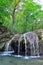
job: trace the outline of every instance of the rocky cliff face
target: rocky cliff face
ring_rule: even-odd
[[[20,50],[21,52],[19,54],[20,54],[23,55],[21,54],[25,55],[25,45],[24,36],[22,34],[22,36],[18,34],[16,36],[15,34],[15,39],[13,40],[11,45],[15,51],[15,53],[17,53],[18,55],[18,48],[19,41],[18,41],[20,38]],[[43,55],[43,30],[38,30],[34,32],[37,34],[37,35],[39,39],[38,45],[39,45],[39,49],[38,47],[39,51],[39,54],[42,55]],[[29,39],[26,39],[27,49],[27,55],[31,55],[30,43]],[[33,34],[29,34],[29,35],[31,38],[34,37]],[[34,39],[35,41],[33,42],[37,43],[34,45],[38,46],[36,45],[38,43],[36,42],[38,40]],[[28,37],[28,34],[27,35]],[[37,51],[36,50],[36,52],[37,52]],[[36,53],[36,55],[37,55],[37,54]]]
[[[43,55],[43,30],[41,29],[41,30],[37,30],[37,31],[35,31],[35,33],[34,32],[28,32],[23,34],[14,34],[8,31],[7,28],[5,28],[4,26],[0,26],[0,51],[4,51],[5,50],[5,47],[8,41],[10,41],[12,39],[12,40],[9,46],[9,49],[11,45],[11,49],[10,50],[14,50],[15,54],[18,55],[18,52],[20,55],[24,55],[27,54],[29,56],[31,55],[31,49],[32,49],[32,55],[34,55],[34,54],[37,55],[37,53],[39,53],[40,55]],[[39,40],[37,39],[38,36]],[[37,46],[37,43],[38,43],[38,46]],[[13,38],[13,36],[15,37]],[[25,48],[26,46],[27,48]],[[34,51],[34,49],[36,50]],[[32,48],[31,45],[32,45]],[[19,47],[21,47],[19,48]],[[25,52],[25,51],[27,51]],[[13,38],[13,39],[12,38]],[[35,47],[35,48],[34,48]],[[20,49],[20,50],[19,49]],[[8,50],[9,51],[9,50]],[[19,50],[19,51],[18,51]],[[38,51],[38,52],[37,51]]]
[[[10,33],[5,26],[1,25],[0,26],[0,51],[4,51],[6,42],[10,40],[12,38],[13,34]]]
[[[14,37],[14,38],[11,43],[11,46],[15,52],[15,54],[25,55],[29,55],[27,56],[32,55],[38,55],[39,51],[38,43],[39,41],[37,35],[33,32],[29,32],[24,34],[19,35],[21,34],[16,34]],[[18,52],[19,52],[19,53],[18,54]]]
[[[41,29],[34,32],[37,34],[37,35],[39,39],[39,51],[40,55],[43,55],[43,29]]]

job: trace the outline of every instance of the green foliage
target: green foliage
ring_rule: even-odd
[[[8,29],[11,28],[12,24],[12,16],[11,18],[13,10],[14,9],[16,4],[17,4],[18,0],[0,0],[0,22],[2,22],[4,26],[6,26]]]
[[[41,14],[40,18],[38,15],[43,11],[40,11],[40,6],[30,1],[26,1],[25,4],[25,6],[24,6],[22,11],[18,11],[20,12],[16,13],[15,18],[16,21],[14,26],[16,26],[14,28],[17,32],[22,33],[35,30],[35,29],[39,29],[40,24],[37,23],[37,17],[39,20],[42,16]],[[40,22],[39,21],[39,23],[40,23]],[[41,21],[41,23],[42,23],[42,22]],[[36,27],[36,25],[37,25],[37,26]]]
[[[18,32],[18,33],[24,33],[24,32],[33,31],[37,29],[41,29],[41,28],[43,29],[43,11],[41,11],[41,9],[40,9],[41,7],[38,5],[36,3],[32,2],[32,0],[20,0],[21,2],[23,2],[24,4],[23,6],[21,5],[22,8],[21,10],[19,9],[20,6],[19,6],[19,3],[18,2],[19,0],[0,0],[0,22],[2,22],[4,26],[6,26],[8,29],[11,29],[12,26],[12,13],[15,7],[16,6],[16,9],[15,10],[17,9],[19,11],[15,12],[15,14],[14,14],[14,21],[16,22],[14,23],[13,27],[15,32]],[[17,3],[18,3],[18,6]],[[16,5],[17,5],[17,6]]]

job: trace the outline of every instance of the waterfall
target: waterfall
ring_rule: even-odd
[[[9,47],[11,41],[8,41],[6,45],[5,51],[8,51]]]
[[[25,59],[28,59],[28,56],[31,56],[33,58],[33,56],[36,57],[36,55],[39,56],[39,49],[38,49],[39,48],[38,41],[39,41],[37,35],[34,32],[29,32],[21,35],[20,37],[18,35],[19,39],[16,38],[18,42],[17,46],[16,45],[14,45],[14,49],[13,49],[14,51],[9,51],[10,45],[12,41],[17,35],[16,36],[15,35],[6,43],[6,48],[5,49],[6,52],[3,52],[4,55],[6,54],[6,55],[8,55],[8,53],[12,53],[15,52],[15,55],[17,50],[17,53],[18,54],[17,57],[20,57],[23,56],[24,53],[25,53]],[[18,48],[15,50],[16,47]],[[28,52],[30,52],[29,54]],[[24,43],[26,43],[24,44]],[[23,46],[23,45],[25,45]],[[23,49],[25,49],[23,50]],[[16,43],[16,42],[15,42]],[[29,47],[30,46],[30,47]],[[30,49],[30,50],[29,50]],[[30,55],[29,55],[30,54]]]
[[[34,44],[30,43],[31,55],[31,56],[34,55],[35,57],[35,48]]]
[[[27,56],[27,43],[26,45],[27,41],[26,43],[26,37],[24,33],[24,37],[25,47],[25,56]]]
[[[20,50],[20,44],[23,44],[21,42],[23,37],[25,45],[25,52],[24,50],[25,54],[25,58],[29,57],[27,56],[28,52],[32,53],[29,55],[32,56],[37,56],[35,55],[39,56],[39,51],[38,47],[39,49],[38,40],[39,42],[37,35],[33,32],[29,32],[24,34],[20,37],[18,45],[18,56],[19,56],[21,51]],[[28,49],[29,49],[27,44],[31,44],[30,45],[30,49],[31,51],[28,51]],[[27,42],[28,39],[28,43]]]
[[[26,42],[27,44],[26,39],[30,42],[31,55],[31,56],[35,56],[36,54],[39,55],[39,52],[38,47],[39,49],[38,40],[39,42],[37,35],[33,32],[29,32],[24,34],[25,46],[25,56],[27,53],[27,47]],[[35,45],[36,43],[36,47]],[[36,52],[36,50],[37,50],[37,51]]]
[[[4,53],[3,51],[2,55],[11,55],[9,54],[14,53],[14,51],[9,51],[9,46],[12,41],[15,37],[14,35],[11,39],[11,40],[8,41],[5,46],[6,47]]]
[[[18,57],[20,54],[20,41],[19,39],[18,48]]]
[[[33,42],[33,53],[35,57],[35,46]]]
[[[15,37],[15,35],[6,43],[6,47],[5,50],[8,51],[9,47],[10,44]]]

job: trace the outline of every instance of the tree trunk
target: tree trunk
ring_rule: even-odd
[[[15,19],[15,12],[16,8],[18,5],[20,1],[20,0],[15,4],[15,6],[12,13],[12,27],[11,32],[14,32],[13,25],[14,27]]]

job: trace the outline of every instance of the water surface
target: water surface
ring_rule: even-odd
[[[0,65],[43,65],[43,59],[30,59],[26,60],[28,59],[19,58],[12,56],[0,56]]]

